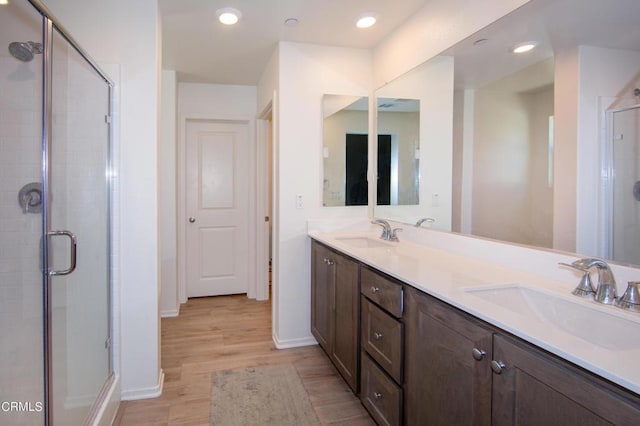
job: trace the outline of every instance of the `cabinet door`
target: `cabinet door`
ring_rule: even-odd
[[[333,333],[334,339],[331,356],[337,368],[351,388],[357,393],[359,385],[359,317],[360,313],[359,306],[359,268],[357,263],[336,253],[332,253],[333,267],[335,271],[334,301],[333,302],[335,319]]]
[[[495,335],[493,359],[504,364],[502,371],[493,377],[493,424],[498,425],[607,425],[631,425],[640,423],[640,399],[621,390],[538,349],[504,336]]]
[[[478,322],[429,296],[409,287],[405,293],[406,297],[405,314],[405,339],[406,343],[405,362],[405,416],[407,425],[489,425],[491,421],[491,363],[492,331]]]
[[[335,268],[331,265],[332,253],[329,249],[321,245],[314,241],[312,244],[312,266],[311,301],[311,330],[313,335],[328,355],[332,350],[331,342],[333,341],[332,331],[333,327],[333,290],[335,278]]]

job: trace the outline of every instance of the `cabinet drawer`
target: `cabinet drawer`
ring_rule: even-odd
[[[362,331],[361,335],[363,348],[396,382],[401,383],[402,379],[403,337],[403,324],[391,316],[363,297],[362,300]]]
[[[363,266],[361,273],[361,290],[364,295],[394,316],[400,318],[403,312],[403,289],[401,285]]]
[[[360,399],[378,425],[401,425],[402,396],[402,389],[398,386],[373,362],[369,356],[364,353],[362,354],[361,391]]]

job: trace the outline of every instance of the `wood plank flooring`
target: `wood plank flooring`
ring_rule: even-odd
[[[315,411],[322,424],[375,425],[366,411],[344,382],[318,345],[277,351],[272,341],[271,324],[271,304],[247,299],[245,295],[190,299],[181,309],[179,317],[162,319],[162,357],[161,362],[165,377],[163,393],[159,398],[135,401],[123,401],[114,422],[115,426],[136,425],[210,425],[210,409],[211,376],[213,371],[274,364],[292,364],[297,369]]]

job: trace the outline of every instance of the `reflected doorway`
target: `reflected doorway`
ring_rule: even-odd
[[[346,163],[345,186],[345,205],[349,206],[368,205],[368,183],[367,179],[368,159],[368,134],[354,134],[346,133]],[[378,135],[377,175],[377,205],[390,205],[391,191],[391,135]]]

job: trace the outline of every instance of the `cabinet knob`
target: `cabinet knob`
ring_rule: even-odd
[[[189,217],[188,221],[190,222],[188,223],[194,223],[196,222],[196,218],[194,217]]]
[[[376,400],[378,400],[382,398],[382,394],[378,392],[374,392],[373,395]]]
[[[383,338],[383,334],[378,332],[374,332],[373,337],[374,335],[375,340],[381,340]]]
[[[377,287],[373,286],[371,288],[372,293],[374,293],[374,294],[379,292],[381,290]]]
[[[501,374],[506,367],[506,365],[501,361],[492,360],[491,363],[491,368],[495,374]]]
[[[473,348],[472,353],[473,358],[478,361],[480,361],[485,357],[486,353],[486,352],[482,350],[477,348]]]
[[[330,265],[334,265],[335,261],[331,259],[327,259],[327,265],[332,266]]]

